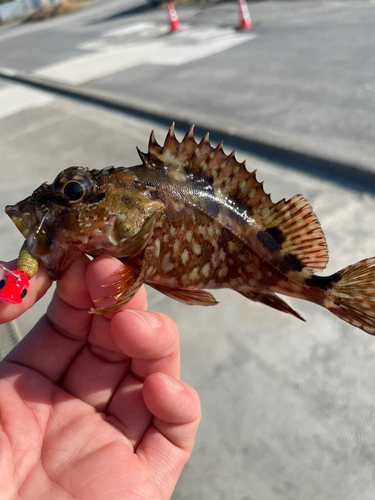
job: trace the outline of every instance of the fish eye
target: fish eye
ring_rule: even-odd
[[[26,296],[28,291],[26,285],[22,290],[20,294],[20,298],[22,299]]]
[[[78,201],[82,199],[85,193],[85,189],[84,187],[80,182],[72,180],[68,182],[63,186],[62,193],[67,200],[72,201]]]
[[[4,278],[0,280],[0,290],[5,286],[6,282],[6,278]]]
[[[97,189],[97,186],[93,178],[85,169],[77,167],[72,167],[63,171],[55,180],[53,186],[54,194],[57,201],[65,203],[76,203],[84,200],[91,196]]]

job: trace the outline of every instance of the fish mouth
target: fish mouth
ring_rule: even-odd
[[[8,204],[5,208],[5,212],[11,219],[16,226],[23,235],[28,231],[31,225],[31,216],[29,212],[21,213],[16,207]]]
[[[48,221],[48,213],[39,214],[34,210],[30,210],[29,203],[21,202],[13,206],[10,205],[6,206],[5,211],[22,234],[25,237],[29,253],[41,263],[42,263],[51,279],[56,280],[62,276],[73,260],[77,259],[82,253],[79,249],[75,247],[60,241],[55,233],[53,223],[53,218]]]
[[[46,254],[49,252],[52,244],[52,239],[46,234],[46,225],[44,224],[46,216],[44,214],[40,219],[35,212],[36,211],[24,210],[18,205],[9,205],[5,207],[5,212],[11,219],[20,232],[26,239],[29,252],[33,257],[37,258]]]

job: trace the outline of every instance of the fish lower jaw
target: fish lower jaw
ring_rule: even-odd
[[[26,240],[29,253],[36,258],[43,255],[50,253],[54,248],[53,242],[48,238],[44,232],[38,234],[34,231],[30,229],[27,230],[22,233]]]

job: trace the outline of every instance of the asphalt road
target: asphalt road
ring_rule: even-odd
[[[171,315],[179,327],[181,342],[182,379],[194,386],[201,397],[203,416],[193,456],[184,470],[173,496],[174,500],[218,499],[259,500],[372,500],[374,496],[374,413],[375,339],[345,324],[322,309],[305,302],[287,299],[306,319],[306,323],[247,300],[231,291],[214,292],[220,303],[216,308],[187,307],[150,290],[150,307]],[[138,164],[135,145],[145,150],[150,130],[155,128],[157,138],[162,141],[167,127],[37,91],[0,80],[0,142],[1,172],[0,197],[2,204],[12,203],[26,196],[43,181],[52,181],[58,172],[67,166],[80,164],[94,168]],[[257,157],[247,150],[238,150],[237,159],[248,159],[249,170],[258,169],[258,176],[274,201],[301,192],[309,199],[323,227],[330,252],[329,273],[375,253],[373,234],[375,203],[374,185],[322,172],[312,162],[310,171],[298,171],[295,164]],[[190,98],[178,107],[199,116],[207,112],[207,120],[222,120],[219,115],[208,114],[207,99],[210,95],[207,79],[189,80],[197,66],[213,75],[212,97],[225,79],[222,96],[236,96],[243,87],[241,80],[231,73],[230,61],[263,39],[268,26],[296,28],[312,36],[311,23],[327,26],[334,13],[341,12],[340,20],[345,19],[343,3],[293,2],[267,3],[250,6],[258,37],[242,42],[225,51],[178,66],[167,66],[170,80],[161,65],[144,64],[121,71],[127,94],[132,84],[137,98],[148,102],[158,98],[163,105],[177,104],[177,86],[189,88]],[[107,2],[106,7],[100,2],[85,12],[44,24],[0,29],[0,65],[27,71],[51,71],[51,64],[66,62],[88,50],[77,45],[102,39],[103,31],[142,21],[151,14],[151,24],[165,17],[164,11],[137,10],[132,14],[115,16],[123,5],[125,11],[134,3]],[[354,160],[361,162],[374,135],[370,125],[364,137],[354,134],[354,147],[345,134],[333,137],[328,126],[320,139],[327,148],[350,147]],[[0,214],[0,255],[2,259],[14,258],[23,240],[6,215]],[[371,15],[369,2],[350,3],[354,17],[345,17],[349,29],[356,29],[354,19]],[[17,323],[24,334],[46,307],[47,298]],[[203,23],[212,11],[202,9],[198,17],[193,9],[186,9],[180,16],[181,21]],[[91,80],[77,86],[100,84],[106,92],[121,92],[121,86],[110,88],[109,83],[121,77],[113,72],[111,78]],[[298,125],[305,116],[320,138],[319,118],[315,123],[303,107],[297,109]],[[288,106],[291,116],[274,130],[293,128],[292,111],[298,99]],[[282,14],[278,4],[295,8],[300,15]],[[349,137],[351,125],[343,119],[337,122]],[[316,72],[317,90],[310,95],[318,99],[321,79]],[[242,121],[247,103],[237,104]],[[109,45],[101,46],[91,51],[95,57]],[[228,109],[219,113],[229,114],[224,123],[234,124]],[[257,20],[254,13],[263,9],[264,21]],[[304,92],[303,71],[301,67],[299,89]],[[311,135],[306,124],[301,141]],[[282,111],[284,93],[275,109]],[[154,84],[156,95],[144,93]],[[226,9],[229,4],[222,4],[212,9]],[[296,74],[302,58],[294,62]],[[86,20],[89,12],[98,22]],[[141,36],[139,31],[133,31],[132,38]],[[364,107],[371,111],[371,98]],[[326,115],[327,121],[333,111],[330,107]],[[227,12],[225,24],[232,23]],[[326,62],[327,73],[334,69]],[[185,131],[177,129],[180,139]],[[355,127],[363,126],[359,119]]]
[[[367,168],[373,169],[375,122],[374,115],[375,91],[374,76],[375,12],[373,0],[266,2],[249,3],[254,26],[249,35],[233,31],[238,22],[237,4],[231,1],[207,7],[180,7],[178,11],[182,30],[169,36],[166,10],[152,8],[140,0],[100,1],[82,12],[46,23],[0,28],[0,66],[11,68],[53,80],[64,81],[78,87],[99,90],[141,102],[150,109],[166,108],[175,116],[221,128],[235,134],[247,135],[261,141]]]

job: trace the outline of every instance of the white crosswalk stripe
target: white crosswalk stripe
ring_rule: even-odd
[[[91,52],[70,59],[40,68],[34,72],[35,75],[73,85],[78,85],[144,64],[171,65],[181,65],[213,55],[256,38],[256,33],[238,33],[231,29],[208,28],[204,29],[199,29],[188,28],[176,33],[171,37],[161,38],[157,26],[150,23],[144,24],[137,23],[101,33],[103,38],[85,42],[76,48]],[[132,42],[120,38],[139,31],[148,31],[150,35],[147,40]]]

